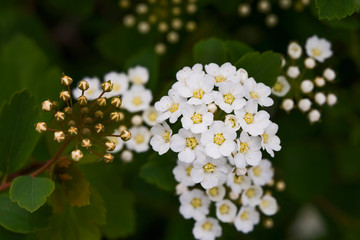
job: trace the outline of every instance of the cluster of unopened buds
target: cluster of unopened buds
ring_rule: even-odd
[[[265,24],[269,27],[275,27],[278,23],[279,20],[277,14],[274,13],[273,10],[275,3],[272,2],[274,1],[266,0],[260,0],[258,1],[254,1],[254,5],[256,5],[256,8],[258,12],[262,14],[266,14],[265,20]],[[301,11],[307,6],[310,4],[310,0],[278,0],[277,3],[280,9],[287,10],[291,9],[292,8],[296,11]],[[244,18],[250,16],[252,11],[252,7],[250,3],[245,2],[238,5],[238,13],[240,17]]]
[[[143,34],[147,34],[153,29],[161,34],[163,39],[155,45],[155,52],[160,55],[164,54],[166,51],[166,46],[165,41],[169,43],[174,44],[178,42],[180,37],[179,32],[183,29],[189,32],[196,30],[196,23],[191,19],[189,19],[197,10],[196,0],[147,0],[139,1],[135,4],[128,0],[119,0],[119,6],[129,13],[124,18],[124,25],[127,27],[132,27],[136,26],[139,33]]]
[[[113,125],[116,125],[124,121],[124,115],[120,110],[123,101],[117,96],[109,98],[103,97],[112,93],[113,86],[110,80],[106,81],[101,84],[101,90],[96,97],[92,98],[87,97],[87,92],[90,96],[95,93],[86,80],[79,81],[77,91],[81,92],[76,99],[77,103],[73,100],[70,91],[70,86],[73,81],[69,76],[63,75],[61,79],[61,84],[67,88],[59,93],[59,97],[62,102],[58,102],[47,100],[42,103],[42,110],[53,113],[54,119],[50,124],[43,122],[36,123],[36,129],[39,133],[46,132],[53,132],[54,140],[59,143],[64,142],[64,146],[72,144],[74,147],[70,154],[73,161],[80,161],[84,156],[84,151],[88,151],[106,162],[113,162],[114,156],[110,153],[116,149],[116,142],[107,137],[120,138],[124,141],[131,140],[131,134],[125,127],[119,132],[115,134]],[[67,105],[62,109],[63,102]],[[95,151],[94,149],[101,149],[100,152]]]
[[[172,170],[178,183],[176,190],[180,197],[180,212],[186,220],[192,218],[196,221],[193,230],[194,238],[199,239],[214,239],[222,235],[222,229],[219,222],[233,224],[237,230],[246,233],[252,231],[255,225],[260,222],[259,210],[266,216],[274,215],[278,208],[277,203],[270,191],[263,191],[266,187],[274,185],[274,171],[270,161],[263,157],[263,149],[273,158],[274,152],[281,149],[279,137],[276,136],[278,125],[270,121],[270,115],[258,107],[270,107],[274,101],[269,97],[271,93],[271,88],[262,83],[258,83],[243,69],[238,70],[228,62],[220,66],[212,63],[204,66],[200,64],[184,68],[176,74],[177,81],[169,91],[167,96],[162,97],[154,106],[159,113],[158,124],[151,129],[153,136],[150,143],[155,151],[162,155],[170,149],[178,154],[177,166]],[[177,121],[181,122],[181,127],[177,133],[173,134]],[[271,228],[272,220],[265,216],[266,225]],[[284,182],[277,183],[278,190],[284,189]],[[214,216],[210,217],[211,207],[215,207]]]
[[[283,72],[278,78],[272,89],[272,93],[277,96],[283,98],[281,106],[285,111],[289,112],[296,106],[302,112],[308,114],[309,122],[316,122],[320,120],[321,114],[317,108],[319,108],[326,104],[329,106],[335,105],[337,101],[337,95],[326,90],[327,83],[332,83],[335,81],[336,75],[335,71],[328,67],[325,68],[320,65],[327,59],[332,56],[331,43],[324,39],[313,36],[308,38],[305,45],[305,51],[307,56],[303,57],[303,48],[296,42],[291,42],[288,47],[288,58],[284,59],[282,68]]]

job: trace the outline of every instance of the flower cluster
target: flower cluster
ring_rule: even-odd
[[[170,149],[178,154],[177,166],[172,171],[178,183],[177,192],[180,196],[180,213],[187,219],[193,218],[196,222],[193,231],[194,237],[198,239],[213,239],[220,236],[222,230],[218,222],[233,223],[238,231],[249,233],[260,220],[259,210],[264,214],[269,216],[275,214],[277,210],[277,204],[275,198],[269,193],[264,194],[263,188],[272,181],[274,173],[269,160],[263,158],[262,150],[266,150],[273,158],[274,152],[281,150],[280,139],[276,136],[278,125],[270,121],[270,114],[258,108],[272,106],[273,100],[269,97],[272,89],[262,83],[258,83],[243,69],[238,70],[228,62],[220,66],[212,63],[204,67],[200,64],[184,68],[176,74],[177,81],[169,91],[167,96],[162,97],[154,106],[159,113],[158,120],[159,124],[150,129],[154,135],[150,142],[154,150],[161,154],[165,153]],[[166,121],[173,125],[177,121],[181,122],[181,127],[177,133],[173,135],[173,130]],[[213,202],[216,210],[216,218],[208,216]]]
[[[137,27],[138,32],[142,34],[148,34],[151,30],[156,31],[161,34],[161,39],[155,46],[155,52],[160,55],[164,54],[167,48],[165,42],[172,44],[178,43],[180,36],[179,32],[184,29],[189,32],[194,31],[197,27],[195,22],[190,18],[197,10],[196,0],[160,0],[139,1],[135,4],[128,0],[120,0],[119,4],[123,9],[127,11],[127,14],[124,18],[124,25],[127,27]]]
[[[141,66],[135,66],[137,67],[130,68],[127,73],[110,72],[104,75],[104,81],[111,79],[114,91],[104,94],[104,98],[110,98],[116,96],[123,98],[121,107],[130,121],[128,124],[132,126],[129,130],[132,136],[130,140],[125,142],[110,135],[108,139],[116,143],[116,148],[110,152],[113,154],[121,152],[120,157],[123,161],[128,162],[133,159],[133,152],[139,153],[148,151],[149,147],[149,142],[152,135],[149,128],[155,125],[158,114],[154,107],[150,105],[153,98],[150,90],[145,87],[150,78],[148,69]],[[87,77],[83,79],[89,83],[89,88],[85,95],[89,100],[95,98],[101,91],[101,81],[97,78],[89,78]],[[118,135],[124,128],[124,124],[120,123],[117,126],[113,135]],[[73,94],[76,98],[81,95],[81,91],[74,89]]]
[[[66,103],[66,107],[62,111],[60,103],[53,101],[47,100],[42,103],[42,110],[53,113],[55,122],[50,125],[57,125],[58,128],[49,127],[45,122],[40,122],[36,124],[36,130],[40,133],[48,131],[54,132],[54,140],[59,143],[64,142],[63,149],[72,142],[75,149],[71,153],[71,159],[76,162],[81,160],[84,156],[84,150],[101,158],[106,162],[112,162],[114,157],[110,152],[116,148],[116,142],[121,141],[128,141],[131,137],[131,133],[127,130],[125,126],[117,134],[112,134],[114,123],[121,123],[124,119],[124,114],[119,111],[122,101],[119,97],[110,80],[102,83],[96,82],[98,88],[94,87],[95,81],[89,79],[89,81],[83,80],[79,82],[78,88],[73,91],[78,104],[74,104],[70,91],[70,86],[73,81],[69,76],[63,75],[60,82],[67,88],[60,92],[59,96],[62,101]],[[98,147],[104,154],[97,152]],[[110,135],[112,139],[107,139]]]
[[[253,1],[254,8],[256,8],[259,13],[264,14],[266,15],[265,20],[265,24],[269,27],[275,27],[278,23],[278,16],[273,11],[276,6],[274,5],[278,5],[279,8],[283,10],[288,10],[292,8],[296,11],[301,11],[307,6],[310,4],[310,0],[281,0],[274,2],[276,1],[264,0],[261,0],[257,1]],[[251,15],[252,10],[252,6],[248,3],[245,2],[238,5],[238,13],[240,17],[245,18]]]
[[[291,42],[288,46],[288,58],[284,59],[282,67],[283,72],[278,78],[272,89],[272,93],[277,96],[284,98],[281,105],[284,110],[288,112],[292,110],[297,105],[298,109],[304,113],[307,113],[310,122],[316,122],[320,120],[321,114],[319,110],[317,109],[325,104],[332,106],[336,104],[337,100],[337,95],[326,90],[326,86],[328,82],[332,83],[335,81],[336,75],[335,71],[328,67],[325,68],[320,65],[327,59],[332,56],[331,43],[324,39],[313,36],[308,38],[305,45],[305,54],[303,54],[303,48],[296,42]],[[306,54],[303,58],[302,56]]]

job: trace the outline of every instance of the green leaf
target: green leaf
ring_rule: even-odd
[[[12,232],[7,230],[2,227],[0,227],[0,239],[9,240],[23,240],[25,239],[25,235]]]
[[[67,199],[70,206],[75,206],[79,207],[89,205],[90,203],[90,185],[86,179],[85,179],[81,170],[74,165],[73,165],[68,169],[67,173],[72,179],[68,181],[65,181],[63,185],[64,187],[64,191],[66,199]]]
[[[227,49],[226,45],[222,40],[215,38],[211,38],[209,39],[203,40],[196,43],[193,49],[194,62],[204,64],[213,63],[222,64],[226,62],[227,60]]]
[[[148,159],[147,163],[143,165],[140,171],[140,176],[144,179],[149,183],[154,184],[161,189],[169,191],[174,191],[175,187],[175,182],[174,178],[172,174],[172,169],[174,168],[175,162],[169,159],[176,159],[176,157],[172,158],[168,156],[170,155],[165,156],[163,155],[159,157],[157,153],[153,153]]]
[[[47,199],[55,189],[55,185],[54,182],[47,178],[39,177],[21,176],[14,179],[11,185],[9,195],[10,193],[10,199],[15,202],[21,207],[29,211],[29,212],[33,212],[40,208],[40,207],[46,203]]]
[[[0,194],[0,225],[8,230],[15,232],[22,233],[27,233],[34,232],[37,230],[42,229],[47,227],[49,223],[49,218],[51,213],[50,208],[44,206],[37,211],[33,213],[31,213],[24,209],[20,207],[15,203],[9,200],[9,194]]]
[[[359,8],[359,4],[358,0],[316,0],[316,6],[318,10],[319,19],[325,19],[329,20],[336,19],[341,19],[351,15]]]
[[[26,90],[13,95],[9,102],[5,102],[0,109],[0,157],[1,155],[0,164],[0,171],[9,174],[21,169],[29,159],[33,150],[35,147],[40,135],[35,131],[34,124],[38,121],[39,109],[35,107],[34,100]]]
[[[49,98],[51,99],[58,98],[58,93],[61,86],[59,83],[60,76],[60,72],[57,67],[50,66],[47,58],[38,46],[29,38],[23,35],[16,35],[0,49],[0,64],[1,80],[2,84],[0,90],[0,103],[9,98],[14,91],[21,90],[25,88],[28,89],[31,94],[35,96],[36,103],[38,104],[45,100],[44,98]]]
[[[248,53],[238,60],[234,65],[238,68],[244,68],[248,72],[249,76],[254,78],[257,82],[261,82],[269,86],[273,86],[275,84],[276,80],[279,75],[281,67],[281,58],[279,54],[274,53],[270,51],[268,51],[261,54],[257,52]]]
[[[66,206],[62,213],[56,213],[52,216],[51,221],[50,227],[43,231],[39,232],[38,237],[42,240],[68,240],[72,239],[81,240],[99,240],[101,237],[101,233],[98,225],[104,225],[106,217],[106,210],[102,199],[99,194],[92,190],[91,199],[91,204],[87,206],[83,207],[74,207]],[[55,195],[61,198],[61,188],[56,188]]]
[[[254,50],[254,49],[247,45],[238,41],[228,40],[224,42],[226,43],[227,51],[230,57],[230,60],[233,62],[237,61],[239,58],[243,57],[246,53],[255,51]]]

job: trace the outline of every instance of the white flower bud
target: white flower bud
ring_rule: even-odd
[[[160,22],[158,25],[158,31],[163,33],[164,32],[168,31],[168,24],[165,22]]]
[[[313,82],[309,80],[306,80],[302,81],[302,82],[300,87],[303,93],[309,93],[313,90],[314,86]]]
[[[336,74],[335,71],[330,68],[326,68],[323,73],[323,75],[328,81],[332,81],[336,78]]]
[[[180,183],[176,185],[176,194],[179,195],[183,194],[183,193],[188,191],[188,190],[187,186],[184,186],[184,185]]]
[[[150,28],[150,27],[149,23],[143,21],[139,23],[138,26],[138,30],[141,34],[145,34],[149,32]]]
[[[131,27],[135,25],[135,21],[136,21],[134,17],[135,16],[130,15],[128,15],[124,17],[123,22],[126,27]]]
[[[174,43],[178,42],[179,38],[179,34],[176,32],[172,31],[168,33],[167,36],[167,41],[170,43]]]
[[[182,28],[183,24],[182,20],[178,18],[176,18],[172,20],[171,25],[173,29],[178,30]]]
[[[312,103],[309,99],[305,98],[303,99],[301,99],[298,103],[298,107],[302,112],[306,112],[310,110]]]
[[[327,104],[330,106],[332,106],[336,104],[337,102],[337,96],[334,94],[331,93],[327,95]]]
[[[314,81],[315,81],[315,85],[319,87],[321,87],[325,86],[326,82],[324,78],[320,77],[316,77]]]
[[[279,6],[283,9],[289,9],[291,7],[292,1],[290,0],[279,0]]]
[[[277,25],[278,21],[278,16],[274,14],[270,14],[266,16],[265,20],[265,24],[269,27],[273,27]]]
[[[296,66],[290,66],[287,71],[287,75],[292,78],[297,78],[299,76],[300,72],[299,68]]]
[[[75,150],[71,152],[71,156],[74,161],[79,161],[82,157],[83,159],[83,155],[82,150],[81,152],[78,148],[77,150]]]
[[[166,51],[166,47],[164,43],[158,43],[155,45],[155,49],[154,49],[156,54],[161,55],[163,55]]]
[[[215,103],[211,103],[209,104],[208,105],[208,111],[212,113],[216,113],[215,112],[217,109],[217,105]]]
[[[302,49],[300,45],[299,44],[295,42],[291,42],[288,47],[288,54],[292,59],[296,59],[300,58],[302,53]]]
[[[326,102],[326,97],[323,93],[319,92],[315,94],[315,100],[317,104],[322,105]]]
[[[242,84],[244,84],[244,81],[248,79],[248,73],[245,69],[241,68],[238,70],[237,69],[236,75],[239,77],[241,85]]]
[[[148,10],[148,8],[146,4],[141,3],[137,5],[136,8],[136,12],[139,14],[145,14]]]
[[[142,124],[143,120],[141,116],[139,115],[134,115],[131,120],[131,122],[134,126],[138,126]]]
[[[269,1],[267,0],[260,0],[258,3],[257,7],[259,12],[262,13],[266,13],[270,11],[271,9],[271,5]]]
[[[125,162],[131,162],[133,159],[133,154],[132,152],[128,150],[124,150],[121,154],[121,159]]]
[[[238,13],[240,17],[245,17],[249,16],[251,12],[251,8],[249,4],[245,3],[241,4],[239,4],[238,9]]]
[[[286,64],[286,62],[285,58],[281,56],[281,68],[283,68]]]
[[[310,58],[306,58],[304,62],[305,67],[309,69],[313,69],[316,65],[316,61],[312,58],[308,57]]]
[[[188,32],[192,32],[196,30],[197,26],[196,22],[194,21],[190,21],[186,23],[186,29]]]
[[[47,100],[43,102],[42,105],[42,110],[45,111],[51,111],[51,110],[53,106],[53,103],[49,100]]]
[[[284,99],[281,105],[284,110],[288,112],[289,111],[293,109],[294,105],[294,101],[292,99],[286,98],[288,99]]]
[[[237,200],[239,198],[239,194],[232,191],[229,193],[229,198],[232,200]]]
[[[320,120],[321,115],[319,111],[315,109],[314,109],[310,111],[308,115],[308,117],[311,123],[312,122],[316,122]]]

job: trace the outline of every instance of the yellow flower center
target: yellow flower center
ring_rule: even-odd
[[[191,116],[191,120],[192,120],[194,124],[198,124],[202,122],[202,115],[198,113],[194,113],[192,117]]]
[[[137,96],[133,98],[132,103],[136,106],[138,106],[142,104],[143,102],[141,97]]]
[[[270,138],[268,134],[264,133],[262,135],[264,143],[268,143],[267,142]]]
[[[317,48],[313,48],[312,51],[313,55],[317,57],[321,55],[322,53],[322,51],[321,50]]]
[[[235,99],[233,95],[231,94],[225,94],[227,95],[223,95],[224,102],[231,105],[234,101]]]
[[[209,194],[214,197],[218,195],[219,194],[219,190],[218,187],[214,187],[209,190]]]
[[[248,124],[252,124],[254,122],[254,118],[253,114],[249,113],[246,113],[244,117],[245,122]]]
[[[241,176],[234,175],[234,183],[239,184],[241,184],[243,181],[243,176],[239,175]]]
[[[178,103],[174,103],[170,105],[169,111],[172,113],[173,113],[178,110],[179,106],[179,104]]]
[[[274,91],[277,92],[281,92],[283,88],[284,87],[282,83],[278,82],[276,82],[273,88]]]
[[[201,207],[202,205],[202,200],[199,198],[193,198],[191,201],[191,205],[194,207],[192,208],[196,208],[194,209]]]
[[[86,90],[86,95],[90,96],[94,94],[95,91],[94,88],[90,88]]]
[[[143,83],[142,82],[142,78],[138,77],[136,77],[133,79],[134,83],[139,84]]]
[[[229,118],[228,120],[231,124],[232,128],[234,128],[237,124],[237,123],[234,118]]]
[[[266,208],[267,206],[268,208],[268,201],[267,201],[263,199],[261,205]]]
[[[113,84],[113,91],[117,91],[121,90],[121,85],[119,84]]]
[[[190,176],[191,171],[193,167],[191,166],[190,166],[186,168],[186,172],[187,176]]]
[[[210,163],[208,163],[204,165],[203,168],[206,173],[213,173],[215,170],[215,166],[212,164]]]
[[[249,149],[248,143],[244,142],[241,142],[240,147],[240,152],[243,153],[247,153],[247,152]]]
[[[251,98],[254,99],[258,99],[259,97],[257,93],[255,92],[251,92],[249,93]]]
[[[261,171],[262,172],[260,167],[257,166],[253,168],[253,172],[256,177],[257,175],[257,177],[261,175]]]
[[[224,76],[220,75],[216,77],[215,76],[215,80],[218,84],[219,83],[226,81],[226,78]]]
[[[158,115],[156,111],[151,111],[150,113],[149,111],[148,118],[151,122],[155,122],[157,118]]]
[[[249,212],[247,211],[243,211],[243,212],[240,216],[241,220],[244,221],[248,220],[249,218]]]
[[[140,134],[136,134],[138,135],[135,135],[134,139],[137,144],[140,144],[144,142],[145,140],[144,135]]]
[[[166,143],[170,142],[170,132],[169,131],[165,131],[162,135],[163,138]]]
[[[219,144],[217,145],[222,145],[224,143],[225,139],[225,138],[222,133],[219,133],[214,135],[214,140],[213,138],[214,143]]]
[[[253,188],[249,188],[246,192],[245,195],[249,198],[253,198],[255,195],[255,190]]]
[[[220,213],[223,214],[228,214],[230,209],[228,205],[224,204],[222,204],[219,208]]]
[[[193,92],[193,97],[195,98],[202,99],[203,95],[204,95],[204,91],[201,89],[199,89]]]
[[[195,147],[199,144],[198,143],[195,138],[196,137],[189,137],[191,138],[187,138],[186,141],[186,146],[191,149],[197,148]]]
[[[211,225],[213,224],[209,222],[205,222],[202,226],[202,228],[206,231],[210,231],[211,230],[213,225]]]

